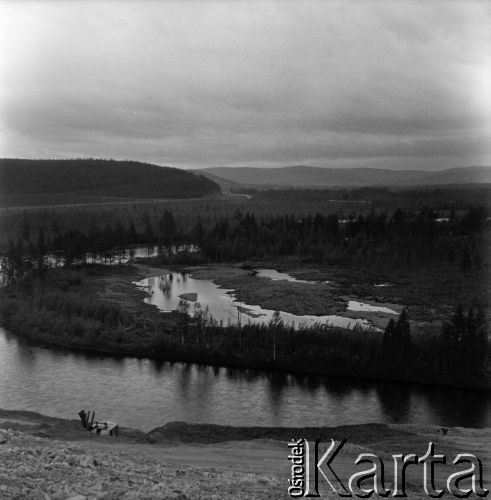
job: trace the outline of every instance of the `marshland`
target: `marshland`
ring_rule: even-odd
[[[427,207],[427,190],[381,189],[364,192],[364,204],[346,206],[345,200],[360,198],[360,189],[317,190],[310,193],[318,202],[319,212],[310,213],[310,198],[302,191],[247,191],[248,197],[216,196],[195,200],[135,200],[132,204],[90,205],[68,207],[34,206],[29,210],[7,207],[1,212],[3,253],[0,315],[5,345],[21,365],[12,367],[8,380],[23,366],[27,345],[42,368],[46,354],[54,348],[53,361],[47,361],[44,383],[64,393],[52,365],[76,363],[61,371],[97,373],[114,373],[117,380],[136,394],[163,390],[186,375],[192,388],[184,397],[182,409],[168,412],[177,418],[190,411],[192,420],[220,422],[241,417],[218,411],[225,419],[205,413],[198,387],[225,387],[212,400],[236,393],[240,403],[251,398],[237,389],[264,391],[264,400],[252,406],[253,422],[275,425],[297,423],[306,416],[289,408],[333,407],[331,387],[348,406],[342,420],[356,422],[349,400],[373,406],[373,419],[391,422],[419,419],[437,422],[459,423],[451,410],[438,409],[438,400],[453,399],[458,414],[489,387],[488,351],[489,295],[489,227],[487,191],[481,186],[461,188],[443,187],[432,189],[431,207]],[[14,384],[2,403],[39,411],[38,404]],[[402,411],[399,398],[380,414],[383,395],[397,380],[405,399]],[[472,416],[475,426],[489,425],[488,403],[472,404],[483,411]],[[170,396],[163,392],[164,401],[152,398],[157,414]],[[75,400],[89,397],[75,390]],[[312,420],[327,418],[325,410]],[[149,409],[149,400],[140,405]]]

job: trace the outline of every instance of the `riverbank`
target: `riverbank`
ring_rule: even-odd
[[[140,263],[112,267],[92,266],[82,268],[50,270],[44,282],[1,290],[0,322],[9,330],[34,342],[105,354],[138,356],[164,360],[203,363],[218,366],[270,369],[291,372],[356,377],[377,380],[394,380],[486,389],[490,387],[489,380],[475,377],[462,378],[456,374],[446,377],[429,373],[433,359],[421,363],[421,368],[417,370],[400,363],[392,367],[384,363],[380,332],[360,332],[335,328],[320,332],[310,331],[292,332],[287,329],[279,331],[245,325],[241,329],[203,328],[188,321],[184,324],[178,313],[161,314],[157,308],[144,302],[147,293],[133,284],[143,278],[165,274],[169,270],[154,263]],[[223,266],[182,268],[198,278],[214,279],[222,287],[236,286],[235,294],[242,300],[252,300],[256,290],[259,304],[268,308],[275,306],[313,313],[323,307],[318,301],[346,306],[348,289],[322,282],[327,275],[317,276],[320,285],[284,282],[254,277],[253,272],[241,266]],[[428,343],[436,327],[418,336],[419,321],[411,321],[411,327],[416,326],[418,342]],[[386,323],[388,314],[367,312],[364,316],[382,317]],[[314,276],[298,269],[295,276],[301,278]],[[373,303],[389,306],[378,297],[372,297]],[[344,309],[335,311],[350,316],[355,312]],[[336,287],[334,292],[324,287]],[[426,350],[435,348],[429,343]]]
[[[98,437],[84,430],[79,421],[58,419],[29,412],[0,410],[0,490],[2,499],[63,500],[79,495],[87,499],[174,498],[244,499],[249,498],[287,498],[288,479],[291,475],[287,443],[292,438],[320,439],[324,441],[348,439],[332,466],[343,483],[360,468],[354,462],[360,453],[374,453],[386,462],[387,487],[393,484],[392,455],[398,453],[423,455],[431,441],[435,444],[435,452],[447,455],[447,466],[436,466],[436,485],[444,486],[446,477],[453,471],[451,463],[457,453],[473,453],[483,462],[484,486],[489,488],[491,457],[491,429],[444,428],[436,426],[370,424],[327,428],[242,428],[201,424],[169,423],[148,433],[122,427],[118,438]],[[425,498],[421,467],[409,467],[407,485],[410,498]]]

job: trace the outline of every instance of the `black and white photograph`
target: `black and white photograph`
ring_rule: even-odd
[[[0,0],[0,500],[242,500],[309,498],[486,498],[491,487],[491,0]]]

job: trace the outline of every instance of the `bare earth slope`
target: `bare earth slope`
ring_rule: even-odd
[[[288,449],[285,441],[268,438],[269,431],[252,431],[263,439],[232,440],[231,428],[201,424],[171,423],[146,435],[139,431],[124,428],[117,439],[94,436],[82,429],[78,422],[51,418],[32,413],[0,410],[0,498],[7,499],[134,499],[193,498],[234,499],[289,498],[287,492],[290,464],[287,459]],[[375,452],[387,465],[387,486],[392,485],[391,454],[413,452],[423,456],[430,441],[435,443],[436,453],[445,453],[450,463],[459,452],[474,452],[483,462],[485,486],[489,488],[489,475],[491,463],[491,429],[442,428],[435,426],[426,426],[369,424],[328,429],[319,427],[319,434],[337,436],[343,434],[350,438],[332,466],[344,482],[358,469],[353,460],[362,452]],[[419,467],[407,472],[409,498],[428,498],[423,492],[421,471]],[[450,465],[437,467],[436,485],[444,486],[446,477],[456,470]],[[237,439],[246,439],[250,432],[245,428],[237,428]],[[341,498],[323,486],[322,498]],[[291,437],[300,438],[301,429],[292,429]],[[148,444],[148,435],[153,435],[154,444]]]

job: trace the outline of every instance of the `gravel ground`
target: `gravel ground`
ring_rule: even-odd
[[[286,498],[285,482],[274,476],[263,474],[251,474],[228,471],[221,472],[191,467],[178,466],[140,457],[136,459],[129,453],[118,451],[109,451],[73,445],[69,442],[37,437],[12,429],[0,430],[0,499],[5,500],[15,499],[44,500],[71,500],[168,499],[255,499]]]
[[[122,427],[118,439],[99,437],[84,430],[77,421],[64,420],[25,411],[0,410],[0,500],[29,500],[160,499],[268,499],[287,498],[287,479],[291,474],[285,442],[293,436],[321,437],[326,444],[332,439],[348,438],[348,442],[336,459],[335,470],[345,483],[358,468],[353,464],[361,452],[373,452],[386,462],[386,484],[390,489],[393,485],[392,456],[395,452],[424,454],[429,442],[435,443],[435,449],[448,458],[447,466],[436,467],[436,484],[444,487],[449,474],[456,471],[451,462],[458,453],[467,452],[473,453],[482,460],[484,486],[490,490],[489,475],[491,468],[491,429],[443,428],[438,426],[370,424],[317,429],[245,428],[175,422],[156,429],[146,435],[140,431]],[[406,473],[409,499],[429,498],[423,491],[422,467],[409,467]],[[341,498],[324,485],[321,494],[323,498]],[[447,493],[443,498],[455,498]]]

